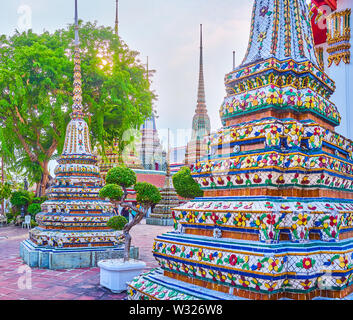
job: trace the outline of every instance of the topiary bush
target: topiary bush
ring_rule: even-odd
[[[162,199],[158,188],[146,182],[136,182],[136,175],[134,171],[124,166],[123,166],[110,169],[107,174],[106,181],[107,185],[101,189],[100,193],[99,193],[102,198],[109,198],[114,203],[120,202],[120,206],[123,208],[132,210],[136,213],[131,221],[128,222],[125,217],[119,216],[111,218],[108,222],[108,226],[117,230],[123,230],[123,234],[125,239],[124,258],[125,262],[129,260],[130,256],[131,239],[130,230],[141,221],[151,207]],[[136,195],[136,199],[137,205],[127,200],[129,195]],[[130,191],[127,189],[134,185],[134,191]],[[118,220],[122,220],[119,223]]]
[[[107,226],[114,230],[123,230],[124,226],[128,223],[128,221],[125,217],[121,216],[115,216],[111,218],[110,218],[107,223]]]
[[[151,206],[160,202],[161,200],[161,196],[159,191],[158,188],[153,185],[146,182],[139,182],[135,185],[134,189],[136,192],[136,199],[137,203],[144,205],[149,205]]]
[[[120,201],[123,195],[123,191],[121,187],[115,184],[108,184],[101,188],[99,192],[99,196],[102,198],[108,198],[113,201]]]
[[[124,166],[119,166],[121,167],[115,167],[109,170],[106,177],[106,183],[109,184],[116,184],[122,187],[128,188],[134,185],[137,181],[136,174],[134,171]]]
[[[182,167],[172,178],[174,187],[178,195],[184,198],[187,198],[192,199],[197,197],[201,197],[203,196],[203,192],[198,183],[193,179],[191,175],[191,171],[189,167]]]

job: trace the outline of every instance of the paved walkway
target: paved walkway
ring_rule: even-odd
[[[114,294],[107,289],[99,286],[99,268],[69,269],[71,270],[49,270],[34,268],[29,268],[24,264],[19,256],[19,248],[20,242],[28,238],[28,230],[17,227],[0,227],[0,300],[120,300],[126,297],[126,293]],[[132,243],[140,248],[140,259],[146,262],[148,269],[154,268],[158,266],[151,253],[154,238],[158,235],[168,231],[172,230],[172,227],[166,227],[146,225],[144,220],[142,223],[136,226],[131,232],[133,239]]]

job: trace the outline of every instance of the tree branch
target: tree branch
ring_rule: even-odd
[[[29,146],[25,140],[25,139],[20,133],[18,128],[17,127],[17,123],[15,119],[14,120],[14,130],[23,146],[26,152],[30,158],[32,162],[38,161],[38,157],[34,154],[31,151]]]

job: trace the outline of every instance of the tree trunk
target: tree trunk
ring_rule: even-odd
[[[46,192],[46,187],[48,183],[49,179],[49,173],[48,166],[49,162],[47,161],[43,161],[45,162],[40,163],[40,165],[43,171],[42,174],[41,181],[37,184],[36,191],[36,197],[40,197],[45,196]]]
[[[124,262],[127,262],[130,258],[131,238],[130,232],[131,228],[141,222],[147,211],[148,210],[143,211],[139,211],[138,209],[137,213],[132,221],[126,224],[123,230],[123,232],[125,239],[124,258]]]

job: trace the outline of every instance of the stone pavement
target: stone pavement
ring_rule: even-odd
[[[0,227],[0,300],[120,300],[126,297],[126,293],[115,294],[100,286],[99,281],[99,268],[69,269],[71,270],[50,270],[34,268],[29,268],[24,264],[19,256],[19,248],[20,242],[28,238],[28,230],[17,227]],[[152,250],[153,240],[156,236],[166,232],[172,230],[172,227],[146,225],[144,219],[140,224],[134,227],[131,233],[133,238],[132,245],[140,247],[140,259],[147,263],[146,271],[158,266],[152,255]]]

